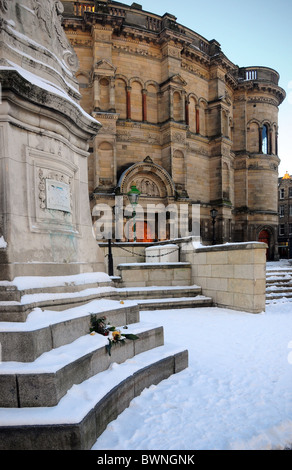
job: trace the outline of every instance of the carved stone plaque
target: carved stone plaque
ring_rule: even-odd
[[[68,184],[58,181],[50,179],[46,179],[46,203],[47,209],[57,210],[71,213],[70,187]]]

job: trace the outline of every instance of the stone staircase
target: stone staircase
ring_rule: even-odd
[[[140,322],[140,309],[177,308],[212,305],[212,300],[202,296],[199,286],[184,285],[187,278],[180,279],[182,285],[175,285],[171,279],[160,279],[155,285],[127,286],[121,278],[114,281],[103,273],[61,278],[21,278],[12,283],[0,281],[0,343],[1,347],[0,378],[0,450],[89,450],[108,424],[118,416],[143,389],[158,383],[188,366],[188,352],[179,346],[164,344],[164,335],[162,326]],[[122,334],[132,334],[139,337],[135,340],[126,339],[124,343],[113,345],[110,356],[107,349],[108,339],[100,334],[90,334],[92,314],[99,318],[105,316],[109,324],[119,328]],[[178,272],[189,271],[189,266],[176,266],[172,275],[179,276]]]
[[[169,262],[167,263],[136,263],[122,264],[118,266],[121,276],[115,279],[115,284],[120,297],[129,299],[136,300],[142,310],[154,310],[203,307],[212,306],[213,300],[209,297],[203,296],[201,287],[191,283],[191,264],[183,262]]]
[[[266,277],[266,302],[271,303],[275,302],[280,299],[291,300],[292,302],[292,266],[287,264],[283,267],[268,267]]]

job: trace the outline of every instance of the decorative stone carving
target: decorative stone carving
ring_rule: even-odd
[[[143,178],[139,179],[139,177],[136,181],[136,184],[141,193],[142,196],[159,197],[160,196],[160,192],[157,184],[152,180],[148,178]]]
[[[72,198],[72,177],[63,174],[58,172],[54,172],[47,170],[43,169],[39,169],[39,186],[38,184],[39,191],[40,209],[46,210],[47,208],[55,210],[59,210],[67,212],[72,212],[73,207]],[[66,186],[63,187],[65,193],[68,187],[68,198],[69,202],[64,202],[59,204],[58,208],[56,203],[54,208],[51,203],[50,208],[47,203],[48,195],[48,181],[53,181],[58,182]],[[63,210],[61,207],[63,204]],[[66,198],[67,200],[67,193]]]
[[[8,1],[10,0],[0,0],[0,10],[4,13],[6,13],[8,9]]]

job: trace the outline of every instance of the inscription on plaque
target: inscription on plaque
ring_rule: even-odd
[[[71,213],[70,188],[69,184],[50,179],[46,179],[46,203],[47,209],[56,210],[67,212]]]

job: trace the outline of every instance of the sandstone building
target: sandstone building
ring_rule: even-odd
[[[292,258],[292,178],[287,171],[283,177],[279,178],[279,191],[278,195],[279,199],[279,234],[278,234],[279,252],[280,256],[284,258]]]
[[[89,162],[89,187],[92,205],[103,202],[115,206],[115,194],[126,195],[134,182],[141,192],[140,203],[145,209],[148,204],[200,205],[200,233],[203,243],[212,243],[212,221],[209,211],[214,208],[218,211],[215,228],[216,243],[266,240],[269,245],[268,258],[277,257],[278,208],[277,202],[279,157],[277,147],[279,106],[285,98],[285,92],[278,86],[279,74],[268,67],[238,67],[225,56],[216,40],[209,41],[197,33],[178,23],[172,14],[165,13],[162,17],[143,10],[141,5],[134,3],[130,6],[118,2],[104,1],[62,1],[65,8],[63,25],[81,63],[77,76],[82,94],[82,106],[102,124],[102,128],[92,143],[91,156]],[[147,234],[150,239],[157,239],[157,233]],[[139,233],[139,240],[145,240],[147,235]]]

